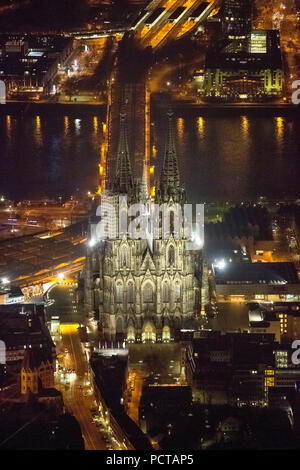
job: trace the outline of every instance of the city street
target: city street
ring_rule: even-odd
[[[60,333],[61,331],[62,342],[59,346],[64,352],[58,355],[58,360],[60,369],[56,373],[56,388],[62,392],[65,405],[68,411],[76,417],[81,429],[85,444],[86,450],[102,450],[108,448],[102,437],[93,420],[92,409],[95,409],[95,403],[91,385],[89,380],[88,367],[88,358],[84,343],[81,343],[78,330],[78,325],[81,320],[82,314],[75,301],[75,293],[73,288],[66,286],[57,286],[52,289],[49,297],[54,301],[47,311],[48,315],[59,315],[61,324]]]
[[[130,400],[127,404],[127,413],[133,421],[134,420],[138,425],[139,417],[139,405],[142,394],[142,391],[144,380],[143,376],[140,370],[134,368],[130,374],[127,383],[128,387],[127,389],[130,395]]]
[[[76,371],[71,373],[61,374],[57,373],[56,378],[56,386],[63,394],[64,402],[68,411],[75,416],[81,428],[85,444],[86,450],[102,450],[106,449],[106,445],[93,420],[91,409],[95,404],[88,376],[88,368],[87,357],[83,351],[78,332],[67,328],[62,334],[63,344],[68,350],[66,361],[60,359],[60,364],[65,364],[69,370]]]
[[[272,255],[273,260],[276,262],[292,262],[299,263],[300,255],[297,243],[296,235],[292,229],[289,225],[288,221],[285,221],[284,218],[279,218],[277,223],[273,226],[273,236],[275,244],[275,249]]]

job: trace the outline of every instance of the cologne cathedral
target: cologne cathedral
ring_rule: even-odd
[[[201,252],[186,249],[187,240],[183,230],[181,236],[176,235],[171,225],[169,236],[165,237],[152,233],[148,238],[132,239],[126,233],[123,237],[108,238],[88,248],[85,270],[85,302],[88,313],[93,312],[99,323],[99,327],[104,338],[112,341],[125,340],[129,342],[165,342],[182,337],[183,332],[195,330],[195,321],[201,308]],[[153,204],[172,206],[177,203],[182,207],[186,201],[185,191],[181,187],[173,127],[173,117],[171,112],[166,115],[167,131],[163,167],[154,197],[150,197],[147,182],[147,168],[145,164],[143,177],[138,180],[134,176],[134,163],[131,158],[127,135],[126,112],[120,115],[119,138],[115,176],[107,182],[107,186],[101,197],[101,202],[106,201],[115,206],[118,211],[122,210],[120,204],[124,195],[128,205],[142,202],[147,209],[145,217]]]

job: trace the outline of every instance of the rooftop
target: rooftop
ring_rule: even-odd
[[[44,309],[43,305],[27,304],[16,304],[12,305],[0,305],[0,339],[3,340],[8,348],[15,348],[20,347],[24,348],[25,345],[29,345],[41,347],[41,345],[45,345],[52,347],[53,345],[49,331],[44,322]]]
[[[262,31],[257,30],[255,33],[266,34],[266,53],[261,53],[245,51],[232,51],[232,43],[225,44],[221,50],[212,49],[207,54],[205,67],[209,69],[227,69],[232,70],[241,69],[250,70],[271,68],[272,69],[282,68],[281,52],[280,47],[280,40],[278,32],[274,30]],[[251,42],[250,44],[250,51],[251,49]]]
[[[300,281],[294,264],[289,262],[271,263],[258,263],[245,262],[241,263],[230,263],[223,269],[219,268],[215,268],[215,274],[216,284],[262,284],[275,285],[296,284],[300,284]]]
[[[52,357],[47,354],[43,350],[37,349],[26,349],[22,365],[22,368],[26,371],[33,371],[34,369],[38,369],[42,364],[42,363],[46,364],[47,361],[52,362]]]

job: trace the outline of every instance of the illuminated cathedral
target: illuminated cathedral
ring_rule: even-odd
[[[169,237],[162,239],[161,235],[151,233],[147,239],[132,239],[126,234],[122,237],[108,238],[88,249],[85,271],[85,301],[88,312],[93,312],[98,321],[103,337],[109,340],[125,340],[132,342],[160,341],[164,342],[181,337],[183,331],[193,330],[195,326],[195,319],[200,310],[201,276],[201,252],[186,249],[187,240],[183,230],[181,237],[176,236],[171,226]],[[167,118],[168,123],[164,159],[160,180],[155,192],[155,197],[150,198],[147,181],[147,168],[145,164],[143,176],[139,181],[134,176],[134,168],[127,139],[126,116],[125,112],[120,115],[120,125],[116,172],[115,177],[110,181],[102,195],[102,201],[109,202],[115,206],[118,211],[122,210],[120,196],[125,196],[128,204],[143,202],[146,208],[145,218],[153,203],[171,206],[175,204],[182,206],[186,201],[185,192],[181,186],[174,135],[172,113],[168,113]]]

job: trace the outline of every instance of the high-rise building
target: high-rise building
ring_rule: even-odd
[[[229,39],[245,39],[249,38],[251,30],[252,24],[252,0],[223,0],[222,13],[223,28],[225,32]]]

